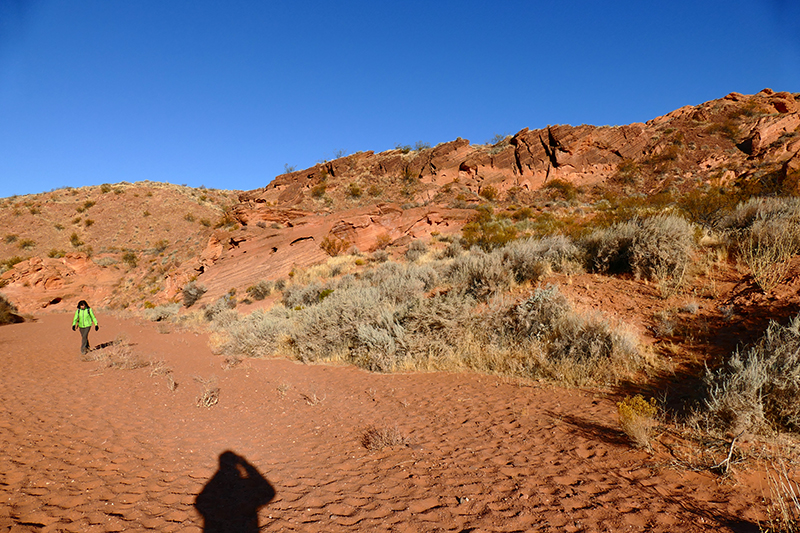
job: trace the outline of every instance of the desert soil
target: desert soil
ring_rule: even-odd
[[[618,426],[614,398],[602,391],[563,389],[539,382],[521,382],[481,375],[440,373],[380,375],[344,366],[306,365],[284,360],[247,360],[231,368],[209,349],[206,335],[162,325],[100,314],[101,329],[89,337],[94,346],[126,334],[136,353],[170,366],[177,388],[171,391],[165,375],[152,375],[151,368],[120,370],[80,359],[78,334],[70,331],[71,314],[46,314],[32,322],[0,327],[0,531],[202,531],[205,523],[194,502],[206,485],[212,508],[238,497],[240,514],[256,513],[245,506],[258,490],[265,500],[272,494],[252,471],[237,465],[218,472],[220,455],[231,450],[259,472],[274,489],[274,497],[256,512],[261,531],[337,532],[341,531],[452,532],[573,531],[758,531],[758,520],[763,518],[762,489],[755,483],[675,466],[668,454],[634,449]],[[366,449],[361,439],[369,427],[399,432],[407,442],[375,450]],[[200,379],[219,387],[219,403],[209,408],[196,405],[204,387]]]

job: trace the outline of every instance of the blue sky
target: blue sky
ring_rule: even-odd
[[[656,1],[476,1],[330,2],[163,0],[0,0],[0,197],[48,191],[59,187],[148,180],[217,188],[250,190],[266,185],[288,165],[302,169],[342,152],[381,151],[423,140],[432,145],[461,137],[480,144],[497,135],[554,124],[623,124],[648,120],[677,108],[719,98],[732,91],[752,94],[766,87],[800,93],[800,3],[796,0]]]

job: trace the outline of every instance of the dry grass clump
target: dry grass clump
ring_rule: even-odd
[[[743,352],[737,351],[719,369],[707,371],[705,378],[707,395],[702,410],[697,415],[709,428],[737,434],[743,431],[760,432],[775,430],[795,432],[800,431],[800,314],[784,327],[772,322],[764,335],[756,344]]]
[[[396,426],[392,427],[383,427],[369,426],[363,433],[360,438],[361,445],[371,451],[376,451],[387,447],[400,446],[405,446],[409,444],[409,438],[402,433]]]
[[[144,317],[151,321],[160,322],[176,316],[181,308],[181,304],[177,303],[160,305],[144,310]]]
[[[164,376],[167,382],[168,389],[171,391],[175,391],[177,389],[178,385],[174,378],[173,370],[169,367],[168,367],[164,361],[157,361],[151,365],[150,377]]]
[[[196,400],[196,405],[200,407],[211,408],[219,403],[220,388],[216,386],[216,380],[214,377],[207,379],[205,379],[198,376],[194,378],[204,388]]]
[[[119,335],[112,342],[97,349],[91,350],[82,356],[82,361],[98,361],[104,363],[106,367],[124,370],[129,370],[148,367],[153,362],[140,354],[135,353],[129,340],[123,335]]]
[[[765,498],[768,502],[767,509],[769,527],[759,530],[772,533],[792,533],[800,531],[800,484],[790,476],[785,460],[779,460],[777,464],[773,463],[766,466],[766,475],[769,486],[769,496]]]
[[[622,401],[617,403],[620,424],[623,430],[635,446],[645,448],[649,448],[653,430],[657,422],[656,417],[658,410],[655,398],[652,398],[648,401],[638,394],[632,397],[627,397]]]

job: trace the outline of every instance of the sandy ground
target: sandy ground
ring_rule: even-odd
[[[614,400],[601,392],[569,390],[478,375],[432,374],[378,375],[347,367],[300,364],[282,360],[248,360],[230,369],[208,349],[206,336],[152,324],[100,315],[101,330],[90,335],[93,346],[125,333],[138,353],[169,366],[178,389],[171,390],[165,375],[151,375],[151,369],[119,370],[80,360],[78,334],[70,331],[71,314],[43,315],[35,322],[0,327],[0,531],[202,531],[205,520],[239,521],[238,530],[325,532],[350,531],[436,532],[589,531],[758,531],[757,519],[762,518],[761,489],[748,483],[670,466],[668,458],[631,448],[618,427]],[[397,431],[407,443],[370,451],[361,442],[369,427]],[[199,378],[219,388],[219,404],[209,408],[196,405],[204,387]]]

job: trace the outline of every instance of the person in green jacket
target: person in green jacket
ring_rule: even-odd
[[[91,327],[94,323],[95,331],[99,330],[99,326],[96,318],[92,310],[85,300],[81,300],[78,304],[76,312],[73,319],[72,330],[76,331],[76,325],[79,329],[81,334],[81,353],[86,354],[90,349],[88,337]]]

